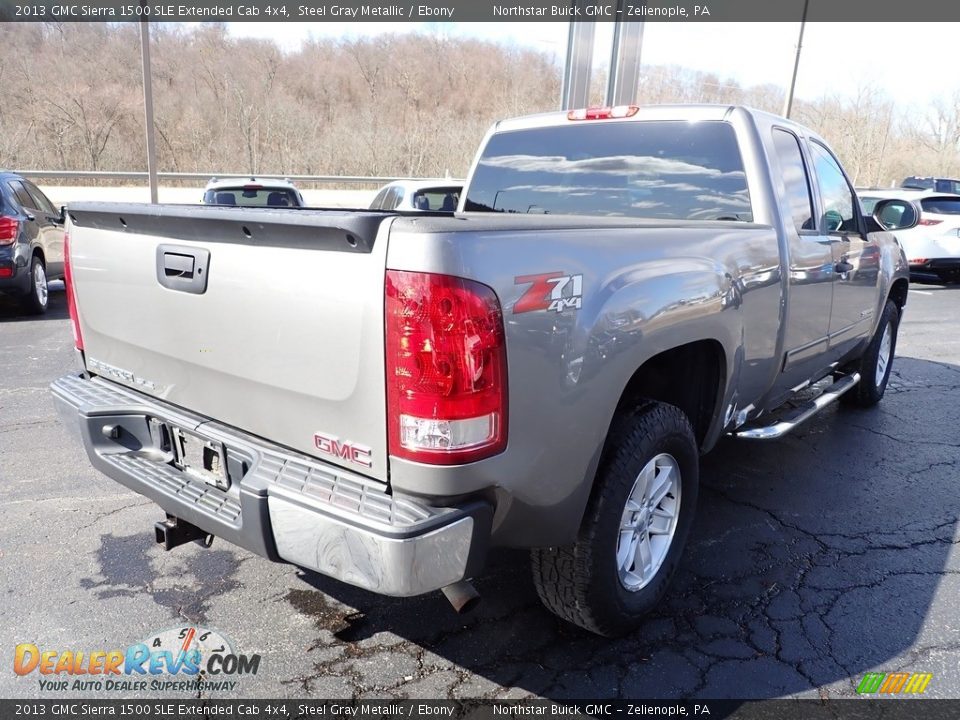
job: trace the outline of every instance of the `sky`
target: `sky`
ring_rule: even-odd
[[[926,106],[939,96],[949,96],[960,84],[949,70],[955,66],[960,23],[807,23],[805,32],[796,89],[797,98],[812,100],[827,94],[854,95],[859,87],[872,84],[898,102],[898,107]],[[800,27],[799,23],[715,23],[647,22],[643,33],[642,64],[674,64],[731,78],[745,86],[767,83],[788,86]],[[568,28],[567,22],[423,23],[284,23],[231,23],[229,28],[232,35],[274,39],[282,47],[293,49],[310,36],[343,38],[402,32],[441,33],[449,37],[471,37],[537,49],[551,55],[561,66],[565,58]],[[595,69],[608,59],[613,23],[597,23]]]

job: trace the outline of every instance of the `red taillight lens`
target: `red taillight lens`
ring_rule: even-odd
[[[76,349],[80,350],[84,350],[83,342],[79,319],[74,286],[72,270],[71,256],[69,244],[69,234],[64,234],[64,278],[68,312],[71,320]]]
[[[16,218],[8,216],[0,216],[0,245],[8,245],[13,244],[17,240],[19,233],[20,221]]]
[[[915,258],[913,259],[909,259],[908,262],[909,265],[922,265],[928,262],[928,258]]]
[[[624,118],[631,117],[639,111],[639,107],[632,105],[624,105],[612,107],[593,107],[569,110],[567,116],[568,120],[585,120],[608,119]]]
[[[491,288],[470,280],[444,275],[389,270],[386,276],[385,309],[387,395],[389,422],[389,452],[395,456],[428,464],[450,465],[474,461],[501,452],[507,444],[507,364],[502,314],[498,299]]]
[[[938,220],[925,218],[921,218],[918,223],[918,225],[923,226],[931,226],[940,224],[944,221]]]

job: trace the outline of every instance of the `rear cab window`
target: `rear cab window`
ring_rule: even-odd
[[[720,121],[689,122],[685,121],[603,121],[594,123],[562,125],[504,132],[493,135],[484,149],[467,192],[464,210],[530,214],[563,214],[664,219],[753,221],[753,216],[744,167],[734,129],[729,123]]]

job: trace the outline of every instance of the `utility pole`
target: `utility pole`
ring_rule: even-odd
[[[809,0],[804,0],[804,5],[799,34],[796,50],[795,59],[791,81],[788,90],[783,110],[783,116],[789,118],[791,113],[797,76],[804,33],[809,3]]]
[[[140,22],[141,49],[143,80],[147,160],[147,167],[149,180],[151,203],[158,204],[158,188],[154,131],[154,121],[150,50],[149,22],[143,18]],[[141,0],[142,8],[145,0]]]

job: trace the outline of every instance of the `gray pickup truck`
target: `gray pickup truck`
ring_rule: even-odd
[[[442,588],[457,608],[477,599],[469,580],[481,573],[490,547],[531,548],[534,584],[547,607],[566,620],[607,636],[630,631],[664,594],[695,517],[699,458],[728,433],[752,441],[777,438],[835,399],[868,407],[884,395],[908,287],[907,261],[894,238],[875,218],[897,216],[900,228],[917,222],[917,209],[905,200],[882,201],[871,218],[863,215],[849,180],[823,139],[795,123],[750,109],[721,106],[627,107],[550,114],[498,122],[484,140],[456,213],[405,215],[397,212],[84,204],[69,207],[67,271],[70,312],[84,370],[56,381],[51,389],[67,425],[78,428],[92,464],[104,474],[155,501],[167,515],[154,529],[165,548],[217,536],[268,558],[301,566],[378,593],[409,597]]]

